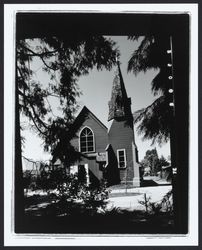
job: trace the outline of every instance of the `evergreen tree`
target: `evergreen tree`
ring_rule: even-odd
[[[160,168],[161,168],[165,166],[169,166],[170,165],[168,161],[167,161],[163,155],[159,158],[159,162]]]
[[[76,109],[76,99],[79,94],[77,83],[79,76],[87,74],[95,67],[99,70],[105,68],[109,71],[115,62],[118,52],[113,41],[102,36],[67,36],[65,33],[63,37],[48,37],[44,36],[36,39],[17,39],[16,44],[16,72],[15,101],[15,112],[16,116],[15,121],[15,200],[16,208],[15,212],[16,224],[20,224],[23,214],[23,179],[22,172],[20,122],[20,114],[25,115],[30,120],[30,125],[44,141],[45,149],[61,160],[67,166],[80,156],[69,143],[72,135],[70,131],[73,122]],[[32,77],[34,73],[30,66],[35,57],[43,63],[43,70],[48,73],[50,83],[48,87],[44,87],[42,83],[34,81]],[[54,117],[52,114],[52,109],[50,105],[47,106],[46,101],[50,96],[58,97],[60,102],[60,107],[62,111],[62,117]],[[60,77],[57,82],[56,76]]]
[[[170,47],[170,37],[150,36],[144,36],[137,50],[134,51],[128,63],[128,71],[131,72],[132,71],[135,75],[141,72],[145,72],[151,69],[155,69],[159,71],[151,83],[151,90],[154,96],[158,96],[154,102],[149,106],[137,111],[134,115],[134,123],[140,122],[138,129],[139,133],[143,134],[143,139],[152,139],[153,143],[157,141],[158,145],[168,141],[170,137],[171,124],[173,117],[173,108],[168,105],[172,100],[172,93],[169,93],[169,91],[172,87],[172,78],[170,81],[168,77],[172,75],[171,64],[171,60],[170,55],[167,54],[167,51]],[[130,36],[129,39],[138,40],[140,36]]]
[[[40,137],[44,139],[45,145],[45,150],[50,151],[53,155],[57,155],[63,163],[66,161],[64,147],[72,154],[74,150],[68,143],[72,135],[68,134],[73,121],[75,112],[77,108],[76,103],[76,99],[80,93],[77,85],[77,81],[80,76],[88,73],[95,66],[99,71],[104,67],[109,70],[115,62],[117,51],[114,47],[115,43],[101,36],[91,36],[87,37],[82,37],[60,38],[52,37],[30,40],[23,40],[17,41],[17,75],[19,102],[20,112],[29,118],[32,127]],[[30,66],[32,61],[37,58],[43,63],[43,70],[48,73],[50,79],[49,86],[44,87],[42,83],[34,81],[32,77],[33,72]],[[51,96],[58,97],[60,102],[60,108],[62,111],[62,117],[56,117],[52,115],[52,109],[48,98]],[[57,75],[59,79],[57,82]]]
[[[151,150],[147,150],[144,158],[141,162],[142,167],[145,169],[150,169],[150,174],[152,175],[156,175],[159,170],[160,170],[159,167],[159,161],[158,154],[156,148],[155,148]]]
[[[143,134],[143,139],[152,139],[153,143],[156,142],[159,144],[166,142],[170,139],[171,143],[172,163],[175,167],[175,135],[173,131],[174,129],[174,108],[169,106],[169,103],[173,101],[172,91],[174,86],[172,81],[173,73],[172,75],[173,68],[171,55],[171,38],[167,36],[145,36],[142,40],[140,45],[137,50],[135,50],[130,59],[128,65],[128,71],[132,71],[136,74],[139,72],[145,72],[150,69],[160,70],[151,83],[151,89],[154,95],[159,95],[152,104],[138,111],[134,115],[134,123],[140,122],[138,127],[139,133]],[[180,185],[176,181],[180,174],[178,170],[178,177],[172,178],[173,190],[173,203],[175,214],[175,224],[176,228],[180,228],[183,223],[181,219],[181,211],[182,207],[180,203],[182,193]],[[129,39],[136,40],[140,37],[138,36],[130,36]]]
[[[143,168],[144,169],[148,172],[149,171],[151,175],[157,175],[157,174],[164,166],[168,166],[170,165],[168,161],[167,161],[163,155],[159,158],[158,155],[156,148],[155,148],[151,150],[147,150],[143,160],[142,159],[141,163],[140,163]]]

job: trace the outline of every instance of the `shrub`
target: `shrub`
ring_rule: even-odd
[[[140,201],[138,201],[141,205],[145,206],[145,210],[147,214],[150,214],[157,215],[162,211],[164,210],[166,212],[171,213],[173,212],[172,197],[172,190],[168,191],[163,197],[161,201],[157,202],[151,202],[151,197],[147,197],[145,192],[144,196],[144,200]]]
[[[59,185],[65,181],[66,177],[66,172],[64,168],[56,168],[58,169],[53,169],[45,170],[43,169],[37,179],[37,186],[39,189],[43,189],[45,191],[49,193],[50,190],[52,189],[56,189],[58,186]]]
[[[83,214],[87,213],[92,216],[100,210],[104,210],[106,206],[106,201],[108,197],[109,193],[106,187],[106,182],[102,181],[99,186],[95,187],[88,185],[84,182],[80,182],[77,174],[73,175],[72,174],[68,175],[66,173],[62,178],[58,178],[54,183],[56,188],[55,197],[52,196],[54,201],[51,205],[46,208],[47,212],[46,214],[53,215],[59,215],[63,214],[64,215]]]
[[[161,201],[162,205],[162,206],[166,211],[167,212],[171,213],[173,212],[173,208],[172,195],[173,193],[171,189],[170,191],[166,193]]]
[[[31,179],[31,172],[29,171],[25,171],[23,174],[23,184],[24,190],[25,188],[28,192],[29,187],[30,189]]]
[[[147,197],[145,192],[144,196],[144,200],[142,201],[138,201],[141,205],[145,206],[146,213],[150,213],[149,212],[150,201],[151,197]]]

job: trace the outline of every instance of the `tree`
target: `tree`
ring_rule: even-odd
[[[32,178],[31,174],[31,171],[25,171],[23,174],[23,179],[24,189],[26,189],[27,193],[30,186],[31,182],[31,176]]]
[[[154,95],[161,94],[151,105],[136,112],[134,118],[135,123],[140,122],[138,127],[139,133],[143,133],[143,139],[151,139],[155,142],[160,143],[167,142],[169,138],[171,142],[171,147],[172,167],[176,167],[176,151],[175,149],[176,137],[174,129],[174,107],[170,107],[169,104],[173,102],[173,93],[174,88],[172,80],[173,75],[172,48],[172,38],[164,36],[145,36],[141,42],[139,49],[135,50],[128,63],[128,71],[132,71],[136,74],[141,71],[145,72],[149,69],[159,69],[158,73],[151,83],[151,89]],[[182,200],[181,197],[185,199],[182,201],[187,201],[187,196],[183,194],[184,190],[182,191],[180,184],[180,175],[182,179],[183,174],[179,170],[177,175],[172,175],[173,193],[173,201],[175,224],[177,230],[181,230],[183,225],[187,226],[187,222],[183,221],[181,213],[183,208],[179,201]],[[139,36],[133,36],[128,39],[138,40]]]
[[[32,127],[45,142],[45,149],[52,152],[54,155],[58,155],[62,162],[66,161],[64,158],[65,152],[60,151],[66,147],[72,154],[73,148],[69,145],[63,145],[70,140],[71,135],[66,133],[70,128],[74,119],[74,115],[76,110],[76,99],[80,93],[76,83],[79,77],[88,73],[95,66],[99,71],[104,67],[110,70],[115,60],[118,51],[114,47],[115,43],[111,40],[107,39],[102,36],[97,36],[77,37],[66,38],[46,37],[45,38],[29,40],[29,39],[17,41],[17,70],[18,92],[20,99],[20,109],[21,113],[29,118]],[[33,72],[30,66],[32,62],[37,57],[43,64],[43,70],[48,73],[50,80],[49,86],[45,87],[39,82],[33,81]],[[52,116],[52,109],[48,98],[51,96],[59,98],[62,117]],[[57,80],[59,77],[59,83]]]
[[[15,123],[15,133],[16,137],[15,152],[15,192],[16,214],[15,218],[20,222],[23,215],[23,189],[22,174],[21,147],[20,124],[20,113],[29,118],[31,128],[35,130],[40,137],[44,140],[45,150],[49,151],[56,157],[57,157],[67,166],[79,156],[73,147],[69,144],[72,134],[69,132],[73,122],[76,109],[76,99],[79,94],[77,83],[78,78],[82,75],[88,74],[90,70],[95,67],[101,71],[104,67],[109,71],[114,63],[115,64],[118,52],[113,41],[102,36],[69,36],[65,35],[60,37],[52,36],[44,36],[37,39],[17,39],[16,44],[16,90],[15,111],[16,116]],[[43,70],[48,74],[50,82],[48,87],[44,87],[42,83],[34,81],[32,77],[34,73],[30,66],[35,57],[43,63]],[[54,117],[52,114],[52,109],[48,99],[51,96],[59,98],[62,117]],[[57,75],[59,79],[57,82]]]
[[[159,158],[159,164],[161,168],[164,166],[169,166],[170,164],[165,158],[163,155]]]
[[[131,72],[132,71],[135,75],[142,71],[142,72],[146,72],[150,69],[155,69],[159,71],[151,83],[151,90],[154,96],[158,96],[154,102],[147,107],[137,111],[134,115],[134,122],[137,123],[139,122],[138,129],[139,133],[143,134],[143,139],[152,139],[153,144],[155,142],[161,144],[168,141],[170,137],[172,118],[173,120],[173,109],[169,105],[170,102],[172,102],[172,93],[169,92],[169,89],[172,89],[172,78],[167,78],[172,76],[172,69],[171,58],[168,56],[167,51],[170,47],[170,37],[150,36],[145,36],[142,40],[137,50],[134,51],[128,63],[128,71]],[[132,36],[128,38],[134,40],[139,39],[139,36]]]
[[[150,173],[152,175],[157,175],[158,172],[161,171],[162,167],[168,166],[170,165],[168,161],[167,161],[163,155],[159,158],[158,155],[156,148],[155,148],[151,150],[147,150],[143,160],[142,160],[140,164],[144,169],[147,172],[145,173]]]
[[[151,150],[147,150],[144,158],[141,162],[142,167],[146,170],[148,171],[149,170],[151,175],[156,175],[159,170],[160,170],[159,167],[159,160],[156,148],[155,148]]]

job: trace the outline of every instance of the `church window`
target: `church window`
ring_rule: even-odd
[[[81,131],[80,136],[80,152],[84,153],[93,152],[94,152],[94,135],[91,129],[87,127],[86,127]]]
[[[118,149],[117,152],[118,164],[119,168],[125,168],[126,166],[126,153],[125,149]]]

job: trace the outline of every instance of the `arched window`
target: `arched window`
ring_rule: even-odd
[[[94,150],[94,137],[93,133],[91,129],[87,127],[86,127],[81,131],[80,136],[80,152],[85,153],[89,152],[93,152]]]

